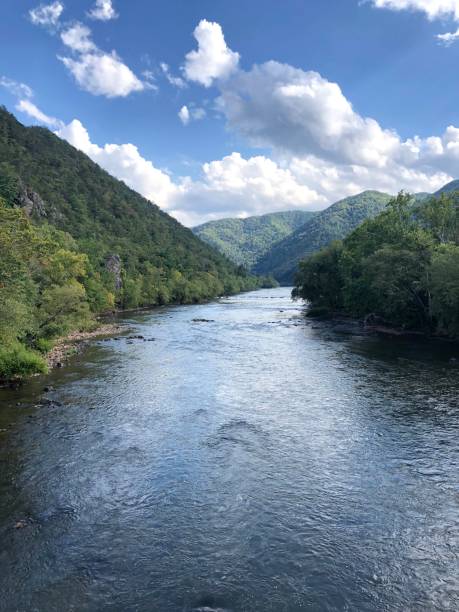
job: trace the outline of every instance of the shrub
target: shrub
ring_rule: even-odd
[[[38,373],[46,373],[48,370],[45,360],[37,353],[26,348],[18,343],[15,343],[7,347],[0,348],[0,378],[9,379],[16,376],[20,377]]]

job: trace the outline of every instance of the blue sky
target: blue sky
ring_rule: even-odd
[[[352,193],[372,187],[394,193],[403,188],[412,191],[433,190],[459,173],[459,92],[457,70],[459,50],[459,0],[230,0],[57,0],[40,4],[37,0],[2,0],[0,7],[0,101],[24,123],[45,125],[91,156],[99,164],[188,225],[224,216],[243,216],[293,208],[318,209]]]

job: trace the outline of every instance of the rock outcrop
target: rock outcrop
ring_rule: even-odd
[[[48,217],[45,203],[38,193],[27,187],[21,185],[20,191],[16,198],[16,205],[24,209],[24,210],[29,217],[36,217],[43,218]]]
[[[116,291],[119,291],[122,287],[122,276],[121,278],[122,263],[120,258],[117,254],[113,254],[108,257],[105,265],[108,272],[113,275],[115,284]]]

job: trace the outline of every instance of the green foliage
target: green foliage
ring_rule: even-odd
[[[0,108],[0,346],[2,353],[0,364],[0,378],[43,370],[43,362],[35,350],[46,352],[56,338],[75,330],[94,327],[94,315],[112,310],[117,306],[127,308],[172,303],[192,303],[213,298],[224,293],[232,293],[257,288],[263,282],[227,260],[154,205],[105,172],[82,153],[43,128],[26,128],[4,109]],[[120,263],[120,275],[107,266],[107,261],[114,259]]]
[[[8,346],[0,346],[0,375],[5,378],[9,379],[15,376],[26,376],[35,373],[47,373],[47,366],[45,360],[37,353],[16,342]]]
[[[241,219],[230,218],[206,223],[193,229],[194,233],[200,238],[218,250],[238,265],[244,266],[247,270],[251,270],[261,257],[267,253],[274,244],[283,239],[303,225],[317,213],[307,211],[288,211]]]
[[[360,194],[340,201],[316,215],[286,238],[277,243],[262,257],[253,269],[255,273],[272,275],[282,284],[287,285],[292,284],[299,262],[305,257],[322,249],[334,241],[343,239],[366,219],[374,217],[384,210],[391,197],[390,195],[374,191],[367,191]]]
[[[388,204],[387,209],[374,219],[366,221],[342,242],[336,243],[301,262],[296,282],[295,295],[311,302],[314,307],[344,312],[353,316],[363,317],[372,314],[391,324],[412,330],[422,330],[457,337],[459,333],[459,239],[457,230],[459,221],[459,195],[453,192],[426,199],[414,207],[412,197],[402,193]]]

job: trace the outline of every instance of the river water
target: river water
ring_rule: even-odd
[[[117,339],[96,343],[65,367],[16,391],[3,391],[0,397],[0,605],[1,611],[162,611],[220,610],[266,612],[313,610],[459,610],[459,365],[457,348],[347,334],[345,329],[305,320],[301,304],[291,302],[287,288],[252,292],[206,305],[165,308],[128,319],[133,331],[155,341]]]

